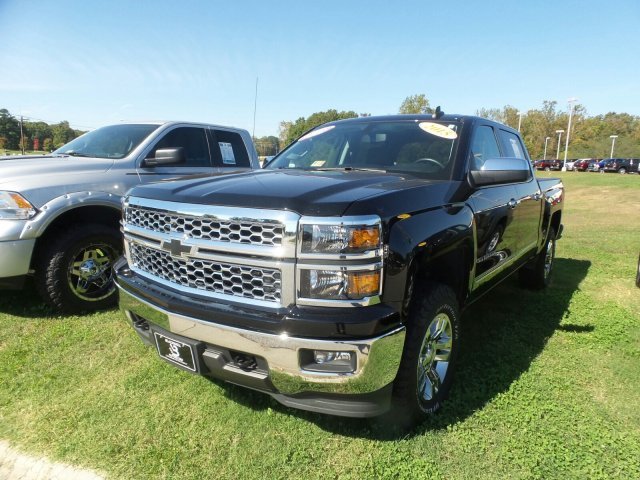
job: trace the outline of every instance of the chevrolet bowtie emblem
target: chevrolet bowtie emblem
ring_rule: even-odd
[[[182,256],[182,254],[187,254],[191,252],[191,246],[187,246],[182,244],[182,242],[178,239],[172,239],[169,241],[162,241],[161,245],[164,250],[168,250],[171,255],[175,257]]]

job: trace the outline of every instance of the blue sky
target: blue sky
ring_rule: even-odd
[[[171,119],[190,120],[253,128],[255,83],[259,76],[255,135],[277,135],[279,123],[330,108],[375,114],[396,113],[405,96],[424,92],[432,103],[451,113],[473,113],[481,107],[500,107],[509,104],[523,110],[540,107],[544,99],[557,100],[563,109],[569,97],[577,97],[591,115],[615,111],[640,115],[640,0],[472,1],[393,1],[325,0],[318,2],[288,1],[239,1],[0,0],[0,108],[51,123],[66,120],[78,128],[92,128],[119,121]]]

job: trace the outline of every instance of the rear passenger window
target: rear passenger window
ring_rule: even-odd
[[[247,149],[240,135],[235,132],[220,130],[212,130],[213,143],[212,148],[214,167],[239,167],[250,168],[250,162]]]
[[[510,157],[525,159],[527,159],[524,148],[518,136],[512,133],[503,130],[499,130],[499,134],[503,143],[503,146],[505,150],[505,156]]]
[[[170,167],[211,167],[208,145],[204,128],[190,127],[178,127],[166,134],[155,146],[152,154],[153,158],[157,149],[176,148],[180,147],[184,148],[186,159],[185,163],[173,165]]]
[[[470,165],[472,170],[480,170],[484,164],[485,161],[490,158],[497,158],[501,157],[499,148],[495,137],[493,128],[485,125],[477,127],[474,136],[471,146],[471,161]]]

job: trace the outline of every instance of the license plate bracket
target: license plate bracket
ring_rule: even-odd
[[[180,368],[193,373],[200,373],[198,358],[201,344],[191,342],[187,339],[177,336],[173,334],[155,329],[152,329],[153,336],[158,354],[162,359]]]

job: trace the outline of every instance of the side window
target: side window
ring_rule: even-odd
[[[157,143],[150,156],[154,156],[157,149],[184,147],[186,159],[185,163],[174,165],[177,167],[211,167],[208,145],[204,128],[188,127],[178,127],[167,134]]]
[[[470,166],[472,170],[480,170],[482,166],[487,159],[500,157],[500,151],[495,136],[493,128],[487,125],[483,125],[476,128],[471,146],[471,155]]]
[[[526,160],[527,158],[526,152],[518,136],[510,132],[503,130],[499,130],[499,134],[507,157],[521,158]]]
[[[212,150],[214,167],[225,167],[230,168],[237,167],[250,168],[250,163],[249,156],[245,145],[239,133],[221,130],[211,130],[213,139]]]

